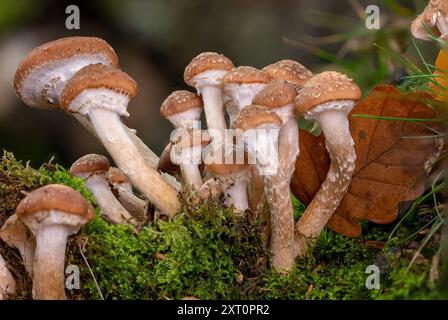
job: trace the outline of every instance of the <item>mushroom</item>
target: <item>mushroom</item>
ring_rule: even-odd
[[[165,118],[172,123],[175,128],[183,128],[187,129],[192,128],[200,128],[200,122],[199,122],[203,109],[203,103],[201,97],[194,93],[184,90],[177,90],[170,94],[163,102],[160,109],[160,114]]]
[[[11,273],[7,267],[4,259],[0,253],[0,300],[6,300],[8,299],[10,295],[14,295],[16,292],[16,282],[13,277]]]
[[[6,243],[10,246],[17,248],[21,256],[26,270],[31,277],[33,273],[34,256],[35,252],[36,244],[35,238],[17,218],[16,214],[12,214],[6,221],[2,227],[0,231],[0,238]]]
[[[17,216],[31,231],[35,236],[37,244],[35,254],[33,285],[32,293],[35,300],[66,300],[65,290],[64,271],[66,244],[68,237],[76,233],[94,217],[94,210],[80,193],[67,186],[51,184],[37,189],[27,195],[18,205],[15,212]]]
[[[180,167],[183,180],[189,190],[199,190],[203,183],[201,173],[199,169],[199,164],[201,163],[202,151],[202,146],[208,144],[210,140],[201,130],[189,129],[177,129],[172,132],[170,139],[172,146],[170,156],[172,163],[179,165]]]
[[[234,123],[234,128],[241,131],[244,138],[244,144],[249,154],[250,164],[254,159],[260,173],[264,179],[265,191],[271,212],[270,216],[271,232],[270,250],[272,257],[272,265],[279,272],[288,272],[292,269],[294,262],[294,224],[292,207],[289,189],[289,182],[284,176],[279,167],[277,148],[279,132],[283,121],[276,114],[276,113],[265,107],[256,105],[251,105],[242,109]]]
[[[139,191],[164,213],[172,215],[179,210],[180,204],[176,190],[170,184],[164,180],[157,170],[150,166],[141,155],[138,149],[132,142],[127,134],[119,116],[128,114],[126,110],[129,102],[137,93],[137,86],[134,80],[125,73],[115,68],[99,64],[86,66],[78,72],[67,83],[62,93],[61,107],[71,113],[77,113],[88,116],[103,144],[117,164],[130,179]]]
[[[84,180],[87,188],[90,190],[96,199],[102,213],[108,220],[118,224],[130,223],[136,225],[136,221],[114,196],[106,178],[106,174],[109,170],[110,164],[106,157],[96,154],[88,154],[73,162],[69,173]]]
[[[202,96],[207,125],[211,136],[223,137],[226,129],[226,125],[223,107],[222,93],[220,85],[222,77],[230,70],[234,67],[230,59],[220,54],[212,52],[203,52],[192,59],[192,60],[185,69],[184,76],[185,83],[196,88],[198,94]]]
[[[224,205],[227,207],[234,207],[235,211],[243,212],[249,208],[247,196],[247,185],[250,178],[250,166],[246,155],[243,148],[240,153],[237,148],[230,144],[218,145],[210,144],[211,148],[204,160],[207,170],[222,183],[221,189],[224,194]],[[219,151],[215,149],[219,147]]]
[[[286,60],[281,60],[265,67],[262,70],[268,74],[272,79],[278,80],[282,80],[287,81],[298,86],[301,86],[309,80],[313,75],[313,73],[301,64],[294,60],[284,59]]]
[[[282,124],[279,135],[279,174],[283,175],[285,181],[289,185],[295,169],[296,160],[299,154],[299,131],[298,122],[294,112],[294,102],[297,95],[296,85],[282,80],[273,80],[264,89],[257,94],[253,100],[253,103],[259,105],[267,107],[276,113],[282,121]],[[253,174],[251,198],[251,208],[255,213],[263,195],[263,183],[258,174]],[[284,191],[289,191],[289,188]],[[268,232],[269,228],[265,230]]]
[[[240,66],[233,69],[224,76],[221,81],[221,86],[227,107],[227,111],[231,125],[233,123],[238,113],[242,108],[251,104],[253,99],[264,87],[271,79],[269,75],[263,71],[262,71],[250,66]]]
[[[327,71],[316,75],[304,85],[296,99],[295,113],[302,114],[305,118],[316,120],[322,129],[331,161],[331,165],[326,178],[319,190],[297,223],[297,231],[308,239],[315,239],[321,232],[339,205],[347,191],[354,173],[356,156],[354,148],[354,143],[349,128],[348,115],[355,103],[361,96],[360,88],[353,81],[345,75],[334,71]]]
[[[441,39],[448,37],[448,2],[445,0],[430,0],[428,4],[422,13],[412,22],[411,27],[411,32],[414,37],[424,40],[430,40],[429,31],[428,33],[427,29],[433,34]]]
[[[162,152],[160,156],[158,165],[157,169],[162,172],[166,172],[174,177],[179,180],[183,180],[181,178],[181,174],[179,166],[175,164],[171,161],[171,154],[172,144],[170,141],[166,146]]]
[[[148,202],[142,199],[133,193],[132,186],[127,176],[118,168],[110,167],[107,174],[107,178],[109,182],[112,186],[114,192],[118,200],[129,213],[136,219],[138,223],[144,223],[147,218]]]
[[[22,99],[24,103],[31,107],[41,109],[56,109],[60,107],[60,103],[62,91],[68,80],[72,78],[75,73],[84,67],[93,64],[99,63],[115,67],[118,67],[119,63],[118,57],[111,46],[105,41],[101,39],[93,37],[71,37],[60,39],[46,43],[34,49],[22,60],[17,69],[15,74],[13,83],[16,93]],[[158,158],[137,136],[135,131],[125,126],[123,126],[129,137],[139,150],[149,165],[157,167]],[[81,114],[72,114],[83,126],[95,136],[97,135],[92,125],[87,117]]]
[[[299,130],[296,116],[294,112],[295,100],[297,96],[296,86],[283,80],[274,80],[267,85],[262,91],[257,94],[253,100],[253,104],[264,106],[270,109],[276,113],[278,117],[282,120],[282,124],[279,136],[279,154],[280,168],[287,179],[290,179],[295,169],[295,165],[296,159],[299,153]]]

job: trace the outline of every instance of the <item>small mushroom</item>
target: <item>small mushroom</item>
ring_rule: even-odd
[[[284,59],[286,60],[281,60],[265,67],[262,70],[268,74],[272,79],[278,80],[282,80],[287,81],[300,87],[310,79],[313,75],[313,73],[301,64],[294,60]]]
[[[16,292],[16,282],[13,277],[11,273],[7,267],[4,259],[0,253],[0,301],[2,300],[6,300],[8,299],[10,295],[14,295]]]
[[[250,177],[250,166],[246,155],[243,148],[241,153],[238,153],[237,149],[232,145],[228,144],[220,145],[215,145],[211,144],[210,156],[206,156],[204,161],[208,172],[212,174],[216,179],[222,183],[221,189],[224,194],[224,203],[226,207],[234,207],[235,210],[239,212],[243,212],[249,208],[247,196],[247,187]],[[215,149],[219,147],[219,151]]]
[[[157,169],[162,172],[165,172],[171,175],[180,181],[182,180],[180,169],[180,167],[172,162],[171,159],[171,154],[172,144],[170,141],[166,146],[162,152],[160,156],[158,165]]]
[[[133,193],[132,186],[127,176],[118,168],[110,167],[107,175],[109,183],[111,184],[118,200],[135,219],[140,223],[144,223],[147,219],[148,206],[148,202],[142,199]]]
[[[223,76],[234,67],[233,63],[226,57],[220,54],[212,52],[203,52],[192,59],[192,60],[185,69],[184,76],[185,83],[195,88],[203,100],[207,126],[210,131],[216,131],[222,138],[227,127],[226,125],[223,107],[222,93],[220,85]],[[214,136],[216,132],[208,132]]]
[[[175,128],[183,128],[187,129],[192,128],[200,128],[199,122],[203,109],[203,103],[200,96],[191,92],[183,90],[177,90],[170,94],[164,101],[161,106],[160,111],[161,116],[162,116],[172,123]]]
[[[297,231],[308,239],[313,239],[317,238],[339,205],[347,191],[354,173],[356,156],[354,148],[354,143],[349,128],[348,115],[355,103],[361,96],[360,88],[353,81],[345,75],[334,71],[328,71],[316,75],[304,85],[296,99],[295,113],[302,115],[306,118],[316,120],[322,129],[331,161],[331,165],[325,180],[297,224]]]
[[[2,227],[0,231],[0,238],[8,244],[9,246],[17,248],[22,258],[24,266],[29,275],[32,276],[33,273],[34,257],[36,246],[36,242],[34,236],[27,229],[25,225],[20,222],[15,214],[12,214],[6,221]]]
[[[91,37],[68,37],[46,43],[32,50],[20,63],[15,74],[13,84],[17,95],[29,106],[40,109],[58,109],[60,105],[62,91],[66,84],[80,69],[91,64],[99,63],[110,66],[119,67],[119,61],[117,56],[112,47],[105,41],[99,38]],[[132,141],[136,146],[148,164],[154,167],[157,166],[158,158],[137,136],[134,130],[124,126],[124,129]],[[90,121],[85,115],[79,114],[72,114],[85,128],[95,136],[97,135]]]
[[[276,114],[276,113],[265,107],[256,105],[252,105],[243,108],[234,123],[234,128],[241,130],[244,137],[244,143],[250,157],[255,158],[256,164],[264,179],[265,191],[271,212],[270,216],[271,232],[270,250],[272,257],[272,265],[279,272],[288,272],[292,269],[294,262],[294,224],[293,213],[289,189],[289,182],[282,173],[279,167],[278,153],[275,147],[278,143],[279,132],[283,121]]]
[[[80,193],[67,186],[54,184],[39,188],[28,194],[18,205],[15,212],[17,216],[31,231],[35,236],[37,244],[35,254],[33,285],[32,293],[35,300],[66,300],[65,289],[64,270],[66,246],[68,237],[76,233],[94,217],[94,210]]]
[[[61,103],[62,108],[71,113],[79,113],[88,117],[93,125],[101,141],[118,166],[130,179],[139,191],[164,213],[171,215],[175,214],[180,207],[177,191],[166,181],[162,177],[159,172],[149,165],[142,156],[137,148],[130,139],[121,121],[120,116],[128,114],[126,110],[129,102],[137,93],[137,86],[134,80],[125,73],[115,68],[99,64],[85,67],[75,74],[65,87],[62,94]]]
[[[282,80],[273,80],[264,89],[257,94],[253,100],[253,103],[259,105],[267,107],[276,113],[282,121],[279,137],[279,159],[281,174],[284,174],[284,179],[290,182],[294,171],[296,159],[299,154],[299,134],[298,121],[294,112],[294,102],[297,95],[296,85]],[[251,205],[252,211],[256,209],[262,197],[263,186],[258,174],[253,172],[251,199]]]
[[[103,156],[95,154],[89,154],[80,158],[73,163],[70,169],[70,173],[74,176],[81,178],[85,181],[86,186],[93,194],[97,201],[102,213],[108,220],[118,224],[130,223],[136,225],[137,223],[127,210],[125,209],[113,194],[106,178],[106,174],[109,170],[110,164],[107,158]]]
[[[221,86],[226,104],[229,107],[226,109],[229,116],[230,124],[233,123],[238,113],[242,108],[251,104],[253,99],[264,87],[271,79],[269,75],[263,71],[262,71],[250,66],[239,66],[228,72],[221,80]]]
[[[445,0],[430,0],[428,4],[422,13],[412,22],[411,27],[411,32],[414,37],[424,40],[429,40],[431,39],[428,33],[427,28],[433,35],[438,37],[442,39],[448,37],[448,2]]]
[[[197,190],[202,186],[203,182],[199,166],[201,162],[202,152],[202,147],[210,142],[206,134],[200,130],[190,129],[189,130],[183,129],[177,129],[171,133],[171,138],[170,138],[172,145],[170,156],[172,163],[179,165],[180,167],[183,180],[189,190]]]

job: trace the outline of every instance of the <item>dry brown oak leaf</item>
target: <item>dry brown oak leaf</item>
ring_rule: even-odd
[[[355,106],[349,116],[350,128],[355,144],[357,158],[355,172],[349,189],[338,209],[328,223],[329,229],[350,237],[361,236],[360,220],[366,220],[381,224],[391,223],[396,219],[399,202],[416,199],[425,189],[426,176],[424,170],[430,159],[435,159],[440,151],[440,141],[433,138],[417,139],[408,137],[417,136],[428,136],[432,134],[427,128],[412,122],[383,120],[353,117],[352,114],[365,114],[373,116],[405,118],[417,118],[432,119],[436,117],[435,112],[426,103],[429,96],[423,93],[402,93],[393,86],[379,85],[372,90],[369,96]],[[315,136],[301,129],[300,134],[300,154],[296,162],[296,169],[291,184],[291,189],[294,195],[305,204],[309,204],[325,178],[330,165],[330,159],[325,148],[325,140],[323,135]],[[439,129],[438,125],[433,122],[423,122],[425,126]]]

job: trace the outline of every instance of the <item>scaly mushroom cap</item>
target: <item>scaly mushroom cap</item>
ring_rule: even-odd
[[[175,134],[173,138],[170,142],[172,145],[179,149],[188,148],[201,145],[204,146],[210,143],[210,137],[206,131],[195,129],[179,129],[175,132],[180,134]]]
[[[185,90],[177,90],[170,94],[164,101],[161,106],[160,111],[161,116],[166,117],[177,114],[182,113],[194,109],[203,109],[203,102],[200,96],[195,93],[190,92]]]
[[[224,55],[213,52],[204,52],[193,58],[191,62],[186,66],[184,73],[184,79],[185,83],[191,86],[194,86],[193,78],[198,75],[204,72],[212,70],[217,70],[230,71],[234,66],[231,60],[224,56]]]
[[[129,179],[123,172],[121,169],[114,167],[110,167],[108,170],[107,175],[108,181],[113,184],[120,184],[125,183],[129,184],[131,183]]]
[[[448,17],[448,2],[445,0],[430,0],[430,1],[422,13],[412,22],[411,27],[411,32],[414,37],[424,40],[429,40],[428,33],[425,28],[425,25],[434,35],[438,36],[442,36],[437,24],[437,20],[441,18],[445,20],[445,25],[448,29],[448,21],[446,20]]]
[[[99,173],[104,173],[109,170],[110,166],[109,160],[104,156],[96,154],[88,154],[75,161],[72,165],[70,169],[70,174],[75,176],[81,174],[90,173],[88,174]]]
[[[68,81],[62,93],[61,102],[61,106],[64,110],[68,110],[73,100],[85,90],[92,89],[107,89],[127,96],[130,98],[134,98],[137,94],[137,85],[134,79],[132,79],[129,75],[122,71],[113,67],[100,64],[94,64],[83,68],[74,75],[72,79]]]
[[[55,210],[76,216],[82,217],[88,221],[94,217],[94,210],[87,200],[78,192],[71,188],[63,185],[51,184],[37,189],[26,196],[18,205],[15,212],[17,216],[21,220],[29,216],[42,211],[46,211]]]
[[[312,77],[313,73],[301,64],[293,60],[285,59],[272,64],[265,67],[262,70],[268,74],[272,79],[284,80],[298,85],[302,85]]]
[[[295,103],[295,112],[298,114],[308,111],[321,104],[334,101],[343,100],[351,100],[356,101],[361,98],[361,91],[354,81],[345,75],[334,71],[326,71],[316,75],[307,82],[297,96]]]
[[[52,79],[45,77],[54,72],[62,72],[66,78],[63,81],[67,80],[80,69],[87,65],[94,63],[101,63],[113,66],[118,68],[119,63],[117,55],[111,46],[105,41],[99,38],[91,37],[70,37],[60,39],[46,43],[32,50],[20,63],[14,76],[13,85],[18,96],[28,105],[32,107],[39,108],[57,107],[54,102],[43,101],[44,91]],[[40,90],[33,90],[37,86]],[[57,69],[70,69],[63,71]],[[36,92],[41,96],[35,96]]]
[[[247,84],[258,83],[265,84],[269,82],[271,78],[267,73],[256,68],[249,66],[240,66],[233,69],[226,74],[221,80],[221,88],[225,88],[226,85],[231,84]]]
[[[280,127],[282,124],[282,120],[272,111],[266,107],[257,105],[252,105],[244,107],[239,113],[238,116],[233,124],[233,129],[239,129],[243,131],[256,128],[263,125],[274,125]]]
[[[280,108],[290,104],[294,103],[298,93],[295,85],[291,83],[287,82],[283,80],[275,80],[268,84],[265,88],[256,95],[253,101],[253,104],[267,107],[270,109]]]

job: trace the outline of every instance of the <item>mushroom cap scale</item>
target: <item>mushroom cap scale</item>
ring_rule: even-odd
[[[221,87],[225,88],[224,87],[229,84],[240,84],[261,83],[266,84],[272,79],[267,73],[263,71],[250,66],[239,66],[229,71],[221,80]]]
[[[110,166],[109,160],[105,157],[101,155],[95,154],[88,154],[75,161],[72,165],[70,169],[70,173],[75,176],[79,174],[90,173],[100,173],[98,172],[104,173],[109,170]]]
[[[195,93],[190,92],[185,90],[177,90],[170,94],[164,101],[161,106],[160,110],[160,114],[165,118],[169,116],[185,112],[194,109],[203,109],[203,103],[201,97]]]
[[[13,79],[13,85],[18,96],[29,106],[38,108],[55,107],[55,101],[52,106],[51,102],[42,101],[42,97],[35,96],[36,92],[41,95],[43,90],[48,90],[47,86],[52,85],[50,82],[55,78],[59,81],[65,81],[81,68],[89,64],[96,63],[102,63],[117,67],[119,64],[118,58],[112,47],[105,41],[101,39],[93,37],[71,37],[60,39],[46,43],[34,49],[20,62]],[[40,90],[34,90],[36,86]]]
[[[259,105],[267,107],[271,109],[280,108],[290,104],[294,103],[298,93],[295,85],[292,84],[283,80],[275,80],[267,84],[264,89],[257,94],[253,100],[253,104]]]
[[[34,214],[44,211],[50,211],[55,210],[67,213],[68,214],[81,217],[87,220],[91,220],[94,216],[94,210],[87,200],[78,192],[71,188],[63,185],[51,184],[37,189],[26,196],[18,205],[15,212],[19,219],[23,219]]]
[[[313,73],[301,64],[294,60],[284,59],[286,60],[281,60],[265,67],[262,70],[268,74],[272,79],[284,80],[298,85],[302,85],[312,77]]]
[[[217,70],[230,71],[234,66],[231,60],[224,56],[224,55],[213,52],[203,52],[192,59],[185,69],[184,74],[184,79],[185,83],[191,86],[194,86],[193,78],[202,73],[208,71],[213,70]]]
[[[354,81],[345,75],[334,71],[326,71],[316,75],[307,82],[299,93],[295,101],[295,112],[298,114],[309,111],[315,107],[321,104],[333,101],[344,100],[358,101],[361,97],[361,91]]]
[[[132,98],[137,95],[137,85],[134,79],[132,79],[129,75],[122,71],[113,67],[100,64],[94,64],[87,66],[77,72],[67,83],[62,93],[61,102],[61,106],[64,110],[68,110],[70,105],[83,91],[91,89],[104,89],[109,90],[127,97]]]
[[[272,111],[266,107],[252,104],[252,105],[244,107],[239,113],[238,116],[233,124],[233,129],[239,129],[245,131],[250,129],[254,129],[260,126],[267,125],[272,125],[280,127],[282,124],[282,120]]]

